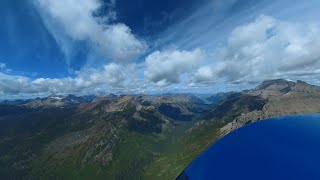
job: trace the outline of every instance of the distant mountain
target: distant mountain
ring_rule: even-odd
[[[60,107],[73,106],[78,105],[82,103],[89,103],[95,100],[96,96],[93,95],[89,96],[82,96],[78,97],[74,95],[69,95],[65,96],[59,95],[51,95],[45,98],[40,98],[24,100],[15,100],[11,101],[7,100],[0,102],[0,104],[5,105],[17,105],[30,107],[35,108],[43,107],[41,108],[50,107]]]
[[[1,105],[22,105],[30,102],[34,100],[29,99],[27,100],[4,100],[0,102]]]
[[[32,100],[18,101],[10,103],[6,102],[0,104],[0,176],[5,179],[48,179],[105,179],[173,179],[196,157],[211,144],[226,134],[242,126],[271,117],[292,114],[320,112],[320,88],[301,81],[295,82],[280,80],[270,80],[262,83],[254,89],[241,92],[220,93],[210,97],[211,104],[191,94],[143,95],[112,95],[100,97],[90,96],[78,97],[73,95],[63,96],[52,95],[46,98],[39,98]]]
[[[215,94],[207,98],[207,100],[213,104],[217,105],[220,102],[224,100],[229,97],[229,96],[233,94],[237,94],[239,92],[221,92],[216,94]]]

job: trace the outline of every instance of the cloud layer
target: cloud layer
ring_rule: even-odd
[[[305,75],[317,75],[320,68],[320,39],[319,35],[320,31],[320,25],[311,23],[295,23],[278,20],[269,16],[261,15],[253,22],[238,27],[234,29],[229,37],[227,46],[219,50],[214,57],[216,61],[209,66],[203,67],[198,70],[196,78],[199,81],[211,81],[223,78],[229,82],[242,82],[259,81],[272,78],[287,78],[298,79]]]
[[[109,62],[100,69],[85,67],[75,72],[74,76],[59,79],[51,78],[33,78],[15,75],[7,70],[6,64],[0,62],[0,95],[39,94],[67,94],[71,93],[80,94],[110,93],[115,91],[125,93],[161,92],[170,89],[174,91],[192,88],[218,86],[222,84],[247,84],[259,82],[266,79],[279,78],[310,81],[319,83],[320,75],[320,24],[308,22],[295,22],[280,20],[270,16],[260,15],[254,21],[235,27],[229,35],[223,46],[215,47],[215,49],[202,49],[198,47],[186,50],[176,48],[172,49],[156,50],[152,52],[138,62],[129,62],[146,49],[145,44],[134,36],[128,26],[120,23],[114,24],[110,23],[114,17],[110,16],[103,21],[94,15],[101,5],[98,1],[93,0],[83,1],[68,0],[64,1],[39,0],[39,3],[56,23],[60,25],[64,32],[73,39],[89,41],[116,62]],[[71,8],[72,4],[77,6]]]
[[[123,66],[112,63],[104,66],[103,70],[89,69],[84,69],[80,71],[76,72],[76,76],[73,78],[69,77],[60,79],[46,78],[42,78],[32,79],[24,76],[12,75],[5,74],[0,72],[0,94],[9,94],[13,95],[24,94],[67,94],[71,93],[90,94],[94,94],[100,91],[106,92],[121,86],[125,83],[125,77],[130,77],[130,75],[126,74],[127,70],[131,66]]]

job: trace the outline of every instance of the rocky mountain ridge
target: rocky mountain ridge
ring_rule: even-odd
[[[258,86],[252,90],[250,90],[247,94],[255,96],[260,96],[264,98],[268,98],[274,96],[279,96],[287,94],[297,93],[314,94],[319,94],[320,92],[320,87],[313,85],[311,85],[305,82],[298,80],[297,82],[289,81],[281,79],[276,79],[278,80],[269,80],[265,81]]]
[[[262,108],[255,109],[251,111],[242,113],[241,115],[237,117],[231,122],[221,129],[224,134],[232,131],[247,124],[269,118],[287,115],[301,114],[305,114],[320,113],[320,87],[306,83],[307,82],[299,81],[295,82],[280,79],[276,80],[269,80],[262,83],[258,86],[252,90],[243,94],[243,95],[247,95],[259,97],[264,99],[265,103]]]
[[[96,96],[92,95],[88,96],[77,96],[69,94],[70,95],[65,96],[59,95],[51,95],[47,97],[43,98],[30,99],[22,100],[5,100],[1,102],[0,101],[0,105],[13,105],[24,106],[34,108],[44,107],[42,108],[49,107],[61,107],[74,106],[78,105],[82,103],[89,103],[96,99]]]

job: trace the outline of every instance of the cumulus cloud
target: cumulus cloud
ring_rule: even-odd
[[[104,70],[98,70],[89,68],[85,68],[80,71],[76,72],[77,78],[74,80],[77,80],[77,84],[81,85],[92,86],[92,85],[107,84],[113,86],[121,86],[122,83],[125,79],[125,67],[114,63],[110,63],[112,64],[105,65],[103,69]]]
[[[317,75],[320,68],[320,25],[313,23],[302,23],[281,21],[269,16],[260,15],[254,22],[237,27],[233,30],[228,40],[227,46],[221,49],[215,57],[217,61],[209,66],[203,67],[198,70],[195,76],[196,80],[201,82],[206,81],[213,81],[219,79],[224,79],[230,82],[242,82],[259,81],[272,78],[284,78],[299,79],[307,73]]]
[[[169,50],[163,51],[157,51],[147,56],[145,63],[146,67],[144,74],[147,79],[161,86],[163,85],[167,85],[175,83],[179,83],[181,79],[181,76],[185,74],[189,74],[196,70],[201,63],[201,61],[205,58],[205,54],[201,49],[196,49],[192,51]]]
[[[58,29],[74,40],[85,41],[89,42],[100,51],[100,53],[110,60],[121,62],[129,62],[145,51],[147,47],[145,42],[138,39],[132,34],[131,30],[127,25],[120,23],[115,24],[111,22],[116,18],[116,12],[112,9],[115,5],[115,1],[111,0],[109,4],[109,13],[101,17],[97,15],[102,5],[102,1],[98,0],[84,0],[80,1],[76,0],[35,0],[44,19],[52,24],[49,29],[53,31]]]
[[[83,69],[80,71],[76,72],[76,77],[72,78],[70,77],[58,79],[50,78],[41,78],[33,79],[23,76],[9,75],[5,73],[0,73],[0,94],[12,94],[10,95],[29,94],[43,93],[46,94],[64,94],[75,93],[86,94],[97,93],[97,91],[103,89],[103,93],[115,88],[121,87],[125,81],[126,71],[127,67],[112,63],[104,66],[103,70],[89,69]]]

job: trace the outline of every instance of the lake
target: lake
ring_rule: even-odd
[[[320,179],[320,114],[313,114],[311,115],[303,115],[279,117],[250,124],[235,131],[229,134],[214,144],[205,151],[186,168],[181,176],[181,179],[234,179],[257,180],[272,180],[279,179],[283,180],[306,179]]]

